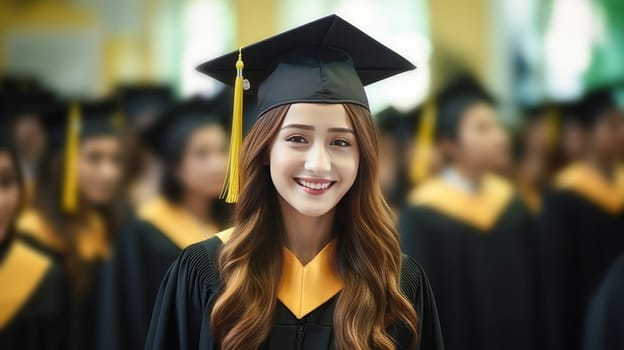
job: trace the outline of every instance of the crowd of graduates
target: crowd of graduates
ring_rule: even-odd
[[[391,107],[375,115],[380,143],[380,185],[386,199],[396,213],[403,251],[421,263],[429,277],[438,307],[446,349],[624,349],[624,205],[624,112],[615,99],[616,84],[589,90],[575,101],[552,101],[522,109],[520,122],[511,129],[501,119],[496,97],[467,73],[450,79],[418,108],[403,113]],[[233,206],[219,199],[226,173],[231,110],[231,92],[226,89],[216,95],[179,98],[167,85],[145,84],[119,86],[109,97],[95,100],[63,98],[31,78],[7,75],[0,80],[0,349],[143,349],[158,289],[170,265],[184,248],[230,227]],[[253,101],[246,101],[245,116],[253,119]]]

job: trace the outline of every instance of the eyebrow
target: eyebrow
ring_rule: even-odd
[[[298,129],[311,130],[315,130],[315,127],[310,125],[302,124],[289,124],[282,127],[281,130],[286,129]],[[355,134],[354,130],[350,128],[345,128],[335,127],[333,128],[328,128],[328,131],[333,132],[345,132]]]

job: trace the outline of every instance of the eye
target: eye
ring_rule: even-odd
[[[296,135],[297,136],[292,136],[286,139],[287,142],[302,143],[307,143],[307,142],[304,137]]]
[[[333,141],[332,141],[331,145],[333,145],[341,147],[347,147],[351,146],[351,144],[345,140],[341,139],[337,139]]]

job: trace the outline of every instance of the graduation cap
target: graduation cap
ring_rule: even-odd
[[[602,117],[607,112],[618,107],[613,86],[603,86],[589,91],[578,101],[575,107],[575,113],[570,116],[580,123],[583,127],[588,128],[593,125],[595,121]]]
[[[165,110],[170,107],[173,102],[173,93],[170,87],[166,85],[154,84],[145,84],[141,85],[125,85],[119,86],[116,90],[115,95],[125,118],[131,124],[140,129],[148,125]]]
[[[170,107],[158,120],[145,130],[142,134],[145,143],[162,159],[171,159],[177,156],[186,143],[191,132],[200,126],[214,124],[221,126],[227,130],[229,127],[229,119],[223,108],[223,103],[214,98],[210,99],[199,96],[195,96]]]
[[[98,136],[109,135],[115,135],[121,130],[123,123],[119,110],[113,100],[107,99],[98,101],[65,103],[59,102],[52,112],[48,113],[44,120],[49,136],[49,145],[52,152],[63,150],[64,156],[61,207],[64,211],[71,213],[77,209],[78,201],[76,172],[79,145],[81,141]]]
[[[336,15],[330,15],[211,60],[198,66],[197,70],[210,76],[228,85],[234,85],[234,114],[226,183],[222,194],[228,202],[236,202],[239,188],[238,155],[242,141],[242,110],[243,88],[257,98],[257,119],[268,111],[278,106],[295,103],[348,103],[355,104],[368,108],[368,101],[364,90],[365,86],[395,75],[416,68],[404,58]]]

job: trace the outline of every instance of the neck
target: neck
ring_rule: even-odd
[[[280,198],[280,204],[283,221],[285,245],[298,259],[304,265],[311,261],[332,239],[332,231],[334,219],[335,208],[329,212],[321,216],[306,216],[301,214]]]
[[[210,223],[211,221],[210,213],[211,205],[210,201],[203,196],[197,194],[191,193],[187,193],[183,198],[181,202],[183,207],[190,212],[192,216],[202,223]]]
[[[480,182],[484,175],[484,171],[479,170],[481,169],[476,169],[465,164],[458,163],[451,165],[451,168],[464,179],[470,183],[473,188],[479,188]]]

